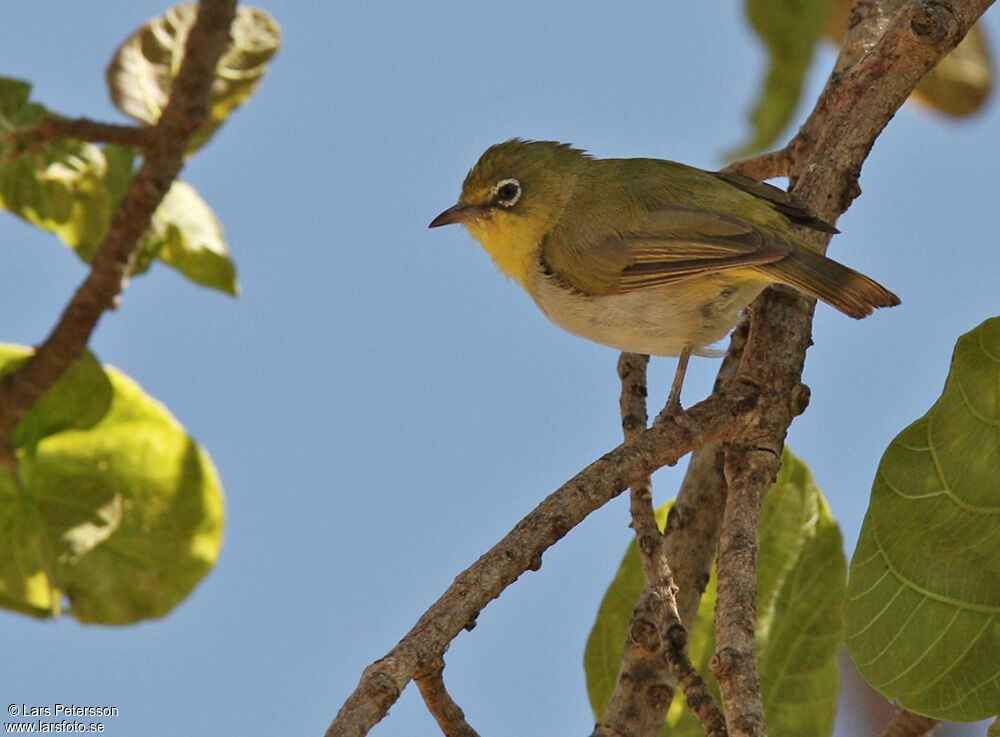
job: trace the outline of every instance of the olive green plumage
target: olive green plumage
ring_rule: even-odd
[[[874,308],[899,304],[898,298],[873,280],[806,247],[794,225],[837,232],[787,192],[739,175],[709,172],[669,161],[650,159],[597,159],[564,143],[514,139],[488,148],[466,177],[458,204],[438,216],[431,226],[460,222],[481,242],[503,272],[520,282],[550,319],[569,331],[622,350],[663,355],[683,355],[700,351],[726,334],[738,320],[740,312],[769,283],[787,284],[858,319],[871,313]]]

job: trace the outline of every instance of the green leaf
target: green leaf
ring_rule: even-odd
[[[747,156],[772,146],[791,120],[800,100],[804,79],[812,60],[813,50],[823,31],[831,5],[831,0],[746,0],[746,11],[749,22],[767,49],[769,64],[762,90],[751,114],[752,134],[748,141],[726,155],[730,158],[738,158]]]
[[[846,565],[840,532],[806,466],[786,449],[778,478],[768,493],[764,506],[758,574],[758,608],[757,639],[759,668],[770,735],[831,735],[838,688],[836,654],[841,638]],[[611,697],[622,653],[627,625],[644,584],[640,558],[633,541],[603,601],[585,653],[585,667],[592,706],[599,717]],[[689,656],[718,698],[718,689],[707,668],[715,650],[714,621],[716,582],[714,570],[702,600],[689,643]],[[703,728],[678,693],[666,717],[670,736],[703,735]],[[670,505],[658,510],[658,519],[664,521]]]
[[[191,4],[180,4],[148,22],[125,41],[115,54],[107,70],[107,79],[113,101],[121,111],[142,123],[152,125],[158,120],[168,99],[174,79],[179,71],[187,36],[196,18],[196,7]],[[263,10],[240,5],[232,30],[232,41],[218,64],[210,98],[207,122],[194,134],[188,151],[189,155],[206,142],[222,124],[231,112],[249,99],[263,77],[268,63],[280,47],[281,35],[277,22]]]
[[[1000,716],[998,716],[990,725],[987,732],[987,737],[1000,737]]]
[[[12,129],[18,121],[25,122],[31,116],[35,117],[34,124],[40,122],[45,116],[44,109],[37,105],[29,105],[31,84],[10,78],[0,77],[0,125],[4,126],[5,133]]]
[[[45,523],[35,507],[25,496],[18,476],[0,467],[0,607],[37,616],[50,616],[59,612],[61,593],[54,585],[57,566],[56,553],[51,543]]]
[[[30,222],[55,233],[71,247],[84,262],[92,261],[109,228],[111,213],[121,202],[134,174],[135,153],[130,147],[109,145],[102,150],[92,145],[66,140],[32,145],[0,166],[0,206],[11,210]],[[218,218],[190,185],[176,179],[156,212],[139,250],[133,274],[142,274],[156,257],[197,283],[236,296],[239,290],[235,269]],[[22,82],[0,78],[0,135],[36,126],[48,113],[40,106],[27,102],[30,86]],[[14,142],[0,145],[0,160],[12,153]]]
[[[846,561],[841,534],[821,493],[812,480],[807,465],[786,451],[781,472],[765,503],[759,568],[758,623],[757,640],[760,673],[769,734],[779,737],[787,735],[826,737],[832,734],[839,687],[837,652],[843,639],[843,606],[846,587]]]
[[[110,226],[111,198],[105,183],[107,164],[101,149],[92,144],[69,140],[58,140],[39,143],[35,142],[24,148],[15,141],[0,143],[0,206],[37,226],[54,233],[73,249],[84,252],[96,250]],[[13,132],[33,128],[51,114],[38,104],[28,102],[30,84],[0,77],[0,138]]]
[[[196,283],[217,289],[233,296],[239,295],[235,266],[231,260],[221,225],[214,213],[202,199],[194,188],[182,181],[176,179],[155,213],[142,248],[144,252],[155,253],[160,260],[177,270]]]
[[[47,393],[26,412],[19,422],[11,436],[11,445],[16,448],[24,447],[31,448],[42,438],[65,429],[83,429],[93,426],[105,415],[110,405],[112,393],[110,381],[98,361],[89,351],[77,360]],[[12,372],[28,359],[23,348],[0,344],[0,378]]]
[[[221,486],[211,460],[161,404],[144,394],[134,382],[113,368],[105,368],[113,393],[109,409],[95,425],[80,430],[81,422],[41,438],[32,448],[16,449],[17,468],[0,470],[0,606],[41,615],[58,615],[65,601],[69,613],[81,621],[118,625],[164,615],[185,597],[216,562],[221,542],[223,507]],[[29,350],[4,345],[0,370],[23,359]]]
[[[847,617],[847,646],[862,675],[878,690],[911,711],[947,721],[977,721],[1000,712],[1000,431],[1000,318],[992,318],[958,340],[943,393],[927,413],[904,430],[889,445],[879,465],[861,535],[851,563]]]

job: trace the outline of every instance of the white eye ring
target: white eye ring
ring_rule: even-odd
[[[519,181],[514,178],[507,178],[499,181],[495,184],[492,190],[493,196],[501,207],[508,208],[513,207],[521,197],[522,189]],[[508,194],[503,198],[501,198],[500,191],[511,186],[516,190],[513,194]]]

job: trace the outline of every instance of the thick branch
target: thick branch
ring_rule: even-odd
[[[740,369],[739,381],[770,389],[759,417],[763,421],[735,446],[727,449],[726,470],[730,492],[720,549],[717,618],[717,653],[712,666],[721,688],[732,735],[766,735],[754,649],[755,560],[760,504],[780,464],[780,453],[787,428],[808,393],[799,383],[806,348],[810,342],[811,310],[806,300],[770,289],[752,308],[752,330]],[[897,15],[877,43],[852,68],[833,75],[814,112],[786,150],[792,161],[793,192],[824,218],[833,222],[860,191],[857,184],[863,162],[877,137],[923,75],[960,40],[990,2],[986,0],[971,0],[953,5],[936,2],[910,3]],[[818,250],[825,250],[826,236],[810,235]],[[857,47],[843,46],[841,59],[857,53]],[[784,388],[786,401],[771,402]],[[868,40],[857,34],[858,44]]]
[[[966,0],[950,3],[936,0],[932,2],[910,2],[895,16],[885,32],[858,63],[843,73],[833,75],[811,115],[796,137],[800,145],[808,145],[809,159],[802,163],[794,193],[811,204],[820,216],[828,219],[842,213],[861,190],[856,186],[862,165],[875,140],[924,75],[958,44],[986,9],[992,4],[992,0]],[[867,38],[856,31],[849,34],[841,51],[841,57],[855,53],[850,43],[854,36],[867,45]]]
[[[810,170],[807,159],[815,162],[833,151],[854,161],[857,167],[840,172],[853,184],[846,193],[849,197],[822,207],[818,199],[812,203],[823,217],[830,219],[844,211],[860,191],[856,184],[861,165],[874,141],[923,76],[960,42],[993,0],[906,2],[902,0],[857,0],[852,7],[851,19],[835,68],[810,115],[799,131],[783,149],[736,163],[727,168],[758,179],[786,176],[795,177]]]
[[[757,554],[763,495],[773,479],[758,478],[759,471],[749,459],[757,452],[744,447],[727,448],[725,463],[728,493],[719,548],[718,567],[718,595],[716,609],[716,628],[717,650],[709,666],[720,687],[730,733],[735,737],[763,736],[767,733],[756,659],[755,633],[757,586]]]
[[[736,380],[768,387],[768,401],[754,420],[758,423],[725,449],[725,471],[728,493],[719,546],[716,616],[716,654],[710,667],[720,687],[730,735],[762,736],[766,733],[755,650],[757,551],[763,497],[778,472],[784,438],[792,419],[804,409],[809,390],[799,382],[810,337],[812,304],[792,292],[771,290],[750,309],[750,328]]]
[[[151,131],[144,162],[131,183],[121,204],[113,216],[109,231],[94,258],[90,273],[74,295],[50,335],[19,370],[7,376],[0,387],[0,462],[12,463],[7,446],[7,438],[28,408],[44,395],[84,350],[101,315],[114,306],[128,279],[141,238],[147,229],[154,211],[180,171],[189,139],[205,120],[208,98],[216,65],[229,40],[229,29],[235,13],[236,0],[202,0],[195,23],[188,36],[185,55],[169,100],[159,121]]]

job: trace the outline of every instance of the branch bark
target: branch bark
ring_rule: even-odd
[[[935,719],[917,714],[901,708],[895,714],[882,733],[880,737],[921,737],[932,731],[939,721]]]
[[[631,485],[664,465],[672,465],[693,448],[739,435],[759,401],[755,391],[738,395],[716,394],[684,412],[684,423],[664,422],[640,433],[632,442],[622,445],[598,459],[550,495],[497,544],[461,574],[388,655],[370,665],[326,732],[327,737],[361,737],[384,716],[410,680],[443,653],[453,638],[476,619],[477,614],[525,571],[537,569],[543,552],[591,513]]]
[[[686,630],[693,629],[703,593],[708,583],[717,548],[726,495],[721,444],[709,443],[694,451],[677,497],[671,509],[660,545],[667,560],[671,561],[677,613]],[[679,682],[666,659],[648,644],[641,633],[646,632],[652,593],[648,586],[639,597],[630,622],[616,685],[608,705],[595,727],[591,737],[615,737],[624,733],[638,735],[659,734]],[[643,426],[646,420],[645,362],[640,376],[634,368],[634,354],[623,354],[619,362],[619,372],[622,379],[622,418],[626,436],[639,417]],[[718,393],[733,377],[745,344],[748,326],[745,322],[735,330],[713,390]],[[664,627],[669,636],[668,646],[677,638]],[[642,397],[641,409],[635,407]],[[635,386],[641,378],[641,390]],[[633,520],[636,515],[633,498]]]
[[[0,463],[14,464],[8,445],[9,435],[27,410],[48,391],[83,352],[98,321],[105,311],[114,307],[131,273],[139,244],[159,203],[181,170],[189,140],[206,118],[208,99],[217,63],[230,39],[229,30],[235,14],[236,0],[202,0],[195,23],[188,36],[184,57],[169,100],[159,121],[149,132],[145,159],[113,216],[109,231],[95,256],[89,274],[71,299],[51,333],[22,367],[6,377],[0,386]]]
[[[672,536],[659,531],[652,502],[652,479],[647,476],[631,485],[630,502],[632,522],[647,582],[633,611],[627,634],[615,689],[603,714],[595,726],[592,737],[617,737],[625,733],[637,737],[656,737],[662,730],[667,710],[679,683],[711,737],[722,737],[725,733],[725,720],[711,693],[687,656],[687,634],[678,607],[678,586],[675,582],[667,540]],[[637,436],[639,427],[646,427],[646,367],[649,357],[623,353],[617,366],[622,383],[621,404],[622,422],[626,443]],[[693,598],[694,608],[688,612],[688,620],[693,620],[704,586],[703,582]],[[673,538],[679,537],[675,523]],[[706,566],[712,565],[710,552]],[[682,566],[686,558],[679,557]]]
[[[792,402],[770,402],[783,393],[769,391],[759,414],[761,422],[726,452],[726,474],[730,489],[719,561],[719,593],[717,605],[717,654],[712,666],[723,695],[730,735],[766,735],[753,642],[756,582],[756,544],[761,502],[779,467],[781,449],[788,426],[798,411],[794,397],[809,396],[799,381],[810,336],[813,306],[804,298],[770,289],[751,307],[751,330],[737,380],[774,389],[782,387]],[[786,150],[791,161],[792,192],[830,223],[861,193],[857,183],[862,165],[878,135],[926,72],[953,48],[988,6],[991,0],[953,2],[909,2],[888,24],[884,33],[866,50],[872,35],[857,31],[846,40],[837,68],[809,119]],[[806,237],[823,252],[830,237],[813,232]],[[782,162],[786,157],[772,157],[772,161]]]
[[[444,662],[442,658],[425,673],[415,677],[415,681],[430,712],[437,722],[445,737],[479,737],[478,733],[469,725],[462,710],[453,700],[446,690],[443,679]]]
[[[22,147],[31,143],[70,138],[95,143],[110,143],[131,146],[146,147],[159,135],[155,127],[145,126],[109,124],[82,118],[71,119],[58,117],[51,117],[44,120],[35,128],[15,131],[3,137],[3,140],[18,140]]]

